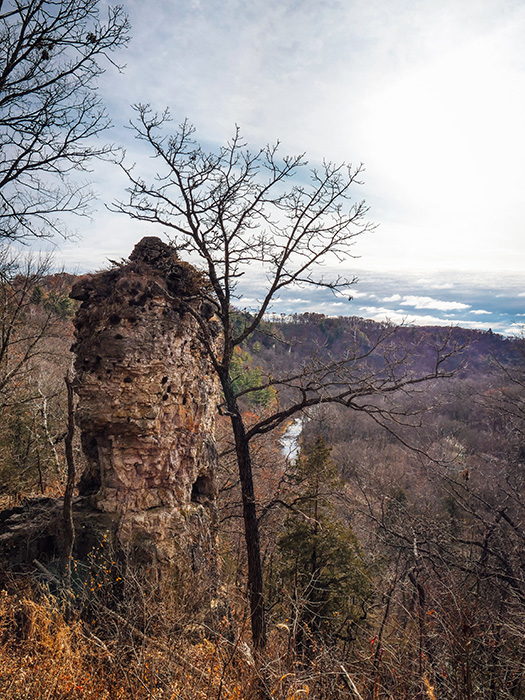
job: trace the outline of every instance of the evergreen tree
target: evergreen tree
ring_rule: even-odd
[[[275,403],[276,397],[276,391],[274,387],[270,386],[265,386],[265,379],[261,368],[254,365],[252,356],[246,351],[236,348],[232,358],[231,369],[233,380],[233,386],[236,393],[244,398],[247,405],[250,409],[265,408],[271,407]],[[260,385],[264,388],[257,389]]]
[[[298,651],[307,654],[315,640],[351,639],[354,635],[353,627],[362,615],[362,604],[370,595],[370,583],[357,539],[352,529],[337,512],[335,502],[344,487],[328,449],[320,436],[313,445],[306,446],[293,466],[292,479],[292,514],[285,519],[279,542],[279,573],[281,585],[294,609],[286,615],[289,620],[293,620],[293,631]],[[284,614],[286,603],[283,599],[279,607]]]

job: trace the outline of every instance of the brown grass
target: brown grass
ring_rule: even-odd
[[[94,634],[86,623],[77,618],[67,622],[56,599],[50,596],[36,600],[29,594],[16,595],[0,591],[0,697],[4,700],[61,700],[66,698],[80,700],[142,700],[148,698],[160,700],[203,700],[209,698],[224,700],[250,700],[253,683],[253,674],[247,661],[220,637],[215,643],[205,639],[194,643],[164,644],[162,639],[148,640],[145,635],[123,633],[116,638],[104,640]]]
[[[218,633],[207,638],[203,633],[175,634],[157,629],[154,637],[150,637],[120,615],[100,606],[98,612],[91,611],[87,619],[68,614],[56,598],[26,589],[16,592],[0,591],[0,699],[10,700],[255,700],[261,684],[245,638],[248,632],[245,627],[237,631],[234,641]],[[325,672],[330,660],[320,653],[308,666],[295,667],[288,657],[289,647],[286,635],[279,631],[271,635],[262,670],[270,696],[276,700],[301,700],[306,698],[351,697],[341,678]],[[224,632],[231,637],[232,629]]]

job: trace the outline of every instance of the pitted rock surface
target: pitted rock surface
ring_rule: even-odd
[[[218,394],[217,381],[205,351],[197,337],[198,326],[190,311],[198,312],[216,333],[211,304],[205,300],[205,284],[202,277],[192,266],[177,259],[174,250],[157,238],[148,237],[139,242],[127,261],[112,269],[81,279],[73,288],[71,296],[82,302],[75,318],[75,389],[79,399],[77,414],[84,449],[89,465],[79,484],[79,492],[101,511],[118,515],[120,545],[142,546],[152,560],[170,562],[183,547],[198,559],[205,541],[210,541],[215,503],[214,472],[217,458],[214,440],[214,425]]]

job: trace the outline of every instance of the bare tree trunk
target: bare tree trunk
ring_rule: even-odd
[[[73,515],[73,495],[75,483],[75,476],[76,472],[73,451],[73,439],[75,427],[74,420],[74,397],[72,384],[68,373],[65,378],[67,393],[68,420],[67,431],[65,438],[65,451],[67,466],[67,482],[64,496],[63,511],[63,532],[64,536],[63,557],[63,570],[66,583],[69,587],[71,576],[71,562],[75,533]]]
[[[247,552],[248,574],[248,586],[250,601],[250,611],[253,643],[256,650],[262,650],[266,644],[266,633],[265,610],[263,590],[263,577],[261,557],[259,532],[257,518],[251,459],[248,442],[246,438],[242,419],[232,415],[231,420],[234,432],[242,494],[244,530]]]
[[[423,698],[425,693],[423,685],[423,680],[425,661],[426,641],[425,618],[425,598],[426,600],[425,590],[421,581],[419,567],[408,573],[409,578],[417,593],[418,625],[419,630],[418,647],[418,693],[417,698]]]
[[[383,635],[385,630],[390,611],[393,596],[398,580],[396,576],[389,589],[386,595],[386,604],[379,630],[377,636],[377,644],[374,656],[373,665],[372,688],[372,698],[375,700],[375,698],[379,697],[380,687],[379,668],[382,652]]]
[[[37,388],[42,399],[41,409],[42,423],[46,437],[46,438],[53,453],[57,477],[59,481],[57,485],[60,493],[62,495],[63,474],[62,472],[60,460],[58,452],[55,446],[56,442],[51,433],[49,427],[47,404],[47,398],[42,391],[40,387]],[[67,384],[68,378],[65,378]]]
[[[228,379],[221,378],[227,407],[229,412],[235,440],[235,445],[242,495],[244,531],[246,545],[248,570],[247,574],[250,605],[250,614],[253,644],[256,651],[262,651],[266,644],[266,629],[262,566],[260,544],[253,479],[253,474],[249,443],[240,410]]]

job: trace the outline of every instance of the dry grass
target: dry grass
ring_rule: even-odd
[[[74,616],[68,620],[63,607],[52,595],[36,595],[29,589],[15,593],[0,592],[0,697],[4,700],[186,700],[256,700],[259,676],[247,644],[243,639],[246,630],[237,630],[236,642],[221,635],[171,635],[161,632],[150,638],[119,615],[115,618],[108,609],[86,621]],[[327,673],[320,657],[307,668],[303,666],[300,671],[291,669],[287,657],[288,640],[280,633],[271,636],[263,672],[270,696],[278,700],[299,700],[303,698],[351,697],[340,677]]]
[[[86,623],[79,619],[67,621],[56,600],[49,596],[37,600],[29,593],[18,595],[1,591],[0,596],[0,697],[4,700],[60,700],[67,698],[82,700],[142,700],[148,698],[160,700],[202,700],[214,697],[221,700],[250,700],[254,674],[247,660],[223,640],[211,641],[204,639],[195,643],[171,645],[160,639],[150,640],[143,634],[121,628],[121,633],[116,638],[104,640],[94,634]],[[97,631],[104,625],[98,620]]]

